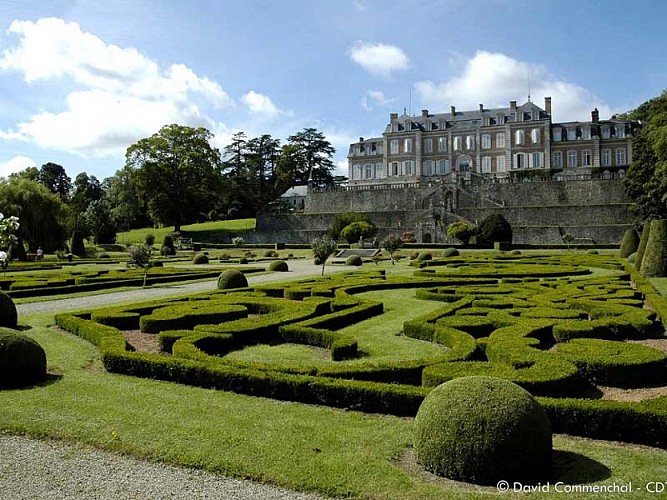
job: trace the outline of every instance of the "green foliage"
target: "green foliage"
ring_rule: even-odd
[[[637,255],[635,258],[635,267],[638,271],[641,270],[642,262],[644,259],[644,254],[646,251],[646,246],[648,242],[648,238],[651,231],[651,220],[645,221],[642,230],[642,234],[639,240],[639,245],[637,248]]]
[[[477,231],[477,227],[464,221],[457,221],[450,223],[447,229],[447,237],[452,239],[456,239],[460,240],[464,244],[468,244],[471,237],[475,235]]]
[[[91,201],[82,216],[82,219],[87,228],[87,232],[93,236],[93,241],[97,244],[110,244],[115,243],[117,230],[116,225],[112,218],[111,207],[108,201],[103,199]]]
[[[359,222],[354,222],[344,227],[340,235],[344,239],[351,243],[359,241],[363,238],[366,239],[370,238],[377,233],[377,229],[374,224],[370,222],[361,221]]]
[[[151,233],[147,233],[144,239],[144,243],[148,246],[152,247],[154,245],[155,241],[155,236]],[[173,240],[172,242],[172,247],[173,245]]]
[[[209,263],[209,259],[207,255],[203,253],[198,253],[194,255],[192,260],[193,264],[207,264]]]
[[[385,249],[389,254],[393,265],[395,264],[393,256],[394,252],[400,248],[402,244],[401,240],[397,235],[393,235],[393,234],[386,237],[381,243],[381,248]]]
[[[433,390],[422,403],[416,418],[414,444],[417,460],[430,471],[451,479],[479,484],[495,484],[498,480],[517,481],[533,481],[547,479],[550,472],[552,448],[551,426],[545,413],[539,404],[528,392],[509,382],[491,377],[463,377],[444,384]]]
[[[420,252],[417,257],[417,261],[421,262],[424,261],[429,261],[433,259],[433,257],[432,253],[428,252]]]
[[[148,270],[151,266],[152,247],[145,244],[128,248],[129,258],[127,264],[128,267],[133,268],[131,267],[142,269],[144,270],[144,276],[143,285],[145,288],[146,284]]]
[[[277,272],[288,272],[289,270],[288,264],[285,261],[281,260],[277,260],[279,261],[274,261],[270,263],[269,268],[270,271]]]
[[[337,240],[341,238],[343,229],[354,223],[360,222],[364,222],[371,225],[373,228],[375,227],[365,214],[357,212],[353,212],[345,212],[341,214],[336,214],[332,227],[327,231],[327,235],[332,239]],[[359,239],[357,236],[356,240],[350,240],[355,242]]]
[[[16,331],[0,327],[0,388],[11,388],[28,386],[46,380],[46,356],[43,348],[34,340]]]
[[[478,243],[485,244],[491,244],[497,241],[512,243],[512,228],[508,221],[501,214],[492,214],[485,218],[480,224],[476,234]]]
[[[322,267],[322,276],[323,276],[327,259],[337,250],[337,242],[327,236],[320,238],[316,238],[311,244],[315,261],[320,263]]]
[[[248,286],[248,282],[246,277],[238,270],[234,269],[230,269],[221,273],[217,281],[217,288],[220,290],[233,289],[240,288],[244,288]]]
[[[620,249],[619,251],[621,258],[626,258],[633,253],[637,251],[639,244],[640,239],[636,231],[632,227],[631,229],[626,230],[620,245]]]
[[[650,222],[651,226],[645,252],[641,264],[641,272],[644,276],[651,277],[667,277],[667,219],[655,220]]]
[[[442,257],[447,257],[445,258],[459,256],[460,252],[455,248],[446,248],[442,253]]]
[[[74,231],[71,238],[70,243],[70,253],[79,257],[85,257],[85,248],[83,240],[83,234],[79,231]]]
[[[240,248],[245,244],[245,242],[243,238],[239,236],[232,238],[232,243],[235,247]]]
[[[0,327],[16,328],[18,319],[17,309],[12,299],[4,292],[0,291]]]
[[[346,265],[351,266],[361,266],[363,265],[363,261],[361,257],[357,255],[352,255],[348,256],[345,262]]]
[[[175,247],[173,241],[173,239],[171,235],[168,234],[164,236],[161,248],[161,255],[166,256],[175,255],[176,253]]]

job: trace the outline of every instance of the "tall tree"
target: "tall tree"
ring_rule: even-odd
[[[180,231],[181,225],[195,221],[200,212],[207,212],[215,203],[221,188],[221,160],[219,151],[209,143],[213,136],[206,128],[194,128],[174,124],[161,127],[159,132],[148,138],[142,139],[128,148],[126,154],[126,166],[136,170],[137,189],[140,197],[146,197],[150,217],[157,223],[174,225],[176,231]]]
[[[50,162],[42,165],[37,175],[37,180],[55,194],[60,196],[61,200],[66,201],[68,198],[73,185],[71,179],[67,174],[64,168],[60,165]]]
[[[644,126],[638,134],[633,137],[633,160],[625,178],[624,183],[627,194],[633,200],[635,209],[643,219],[667,218],[667,90],[661,95],[642,104],[634,111],[629,113],[630,118],[644,121]]]
[[[304,184],[309,181],[312,181],[313,185],[319,187],[333,185],[333,177],[331,173],[335,168],[332,159],[335,149],[322,133],[313,128],[304,128],[304,130],[289,137],[288,141],[290,144],[298,147],[297,154],[294,158],[296,161],[297,173],[296,178],[299,183]]]
[[[123,230],[148,226],[151,222],[148,211],[146,202],[139,196],[135,172],[130,166],[125,166],[120,169],[111,177],[105,179],[102,184],[105,193],[105,197],[111,207],[111,215],[114,222],[117,226]]]
[[[100,182],[94,175],[89,176],[85,171],[76,176],[71,197],[67,205],[67,227],[69,232],[75,231],[79,231],[83,233],[84,237],[89,237],[91,234],[84,218],[83,215],[91,202],[99,200],[105,195]]]
[[[270,135],[266,134],[249,140],[247,144],[246,161],[248,172],[253,181],[252,183],[256,193],[256,199],[255,212],[264,206],[278,197],[282,192],[276,192],[275,187],[275,172],[277,159],[280,153],[280,141],[271,137]]]
[[[35,253],[40,246],[45,251],[53,251],[61,248],[66,237],[65,228],[63,222],[63,204],[60,198],[43,185],[33,180],[15,177],[0,182],[0,212],[19,216],[20,225],[16,234],[20,239],[28,243],[29,250]]]
[[[91,202],[82,216],[89,232],[93,237],[93,241],[97,244],[108,244],[115,243],[117,229],[111,214],[111,206],[105,197]]]

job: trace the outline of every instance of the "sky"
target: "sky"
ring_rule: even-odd
[[[597,106],[601,119],[632,109],[667,89],[667,37],[664,26],[667,16],[667,1],[655,0],[279,0],[0,0],[0,177],[49,162],[61,164],[72,178],[84,171],[102,180],[124,166],[125,152],[130,145],[171,123],[206,128],[214,134],[213,145],[222,150],[235,132],[242,131],[250,138],[267,133],[282,141],[309,126],[320,130],[336,149],[337,173],[347,174],[347,148],[360,137],[380,137],[391,113],[447,112],[453,105],[459,110],[508,106],[511,99],[523,104],[530,97],[542,108],[545,96],[552,97],[553,121],[590,120],[590,111]]]

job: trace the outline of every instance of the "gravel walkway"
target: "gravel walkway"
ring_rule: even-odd
[[[252,482],[233,479],[197,470],[143,461],[82,446],[55,441],[41,441],[19,436],[7,436],[0,434],[0,500],[44,500],[48,499],[67,500],[146,500],[171,499],[241,500],[290,499],[315,500],[321,498]],[[30,303],[17,305],[19,316],[35,313],[52,313],[119,303],[209,291],[216,289],[216,280],[203,282],[180,284],[157,288],[152,288]],[[290,271],[286,273],[274,273],[249,277],[249,285],[292,280],[321,275],[321,267],[313,265],[311,261],[289,261]],[[326,275],[358,268],[343,266],[327,266]]]
[[[248,481],[232,479],[202,471],[143,461],[90,448],[53,441],[41,441],[19,436],[0,436],[0,500],[160,500],[164,499],[247,500],[263,500],[267,499],[284,500],[315,500],[321,498]]]

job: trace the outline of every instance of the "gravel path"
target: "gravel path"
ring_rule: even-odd
[[[253,500],[277,499],[315,500],[323,497],[302,494],[266,485],[224,477],[202,471],[143,461],[82,446],[55,441],[41,441],[19,436],[7,436],[0,434],[0,500],[43,500],[47,499],[68,500],[156,500],[160,499]],[[177,285],[38,302],[17,305],[19,316],[35,313],[52,313],[124,302],[136,301],[208,291],[216,289],[216,280]],[[274,273],[248,277],[249,285],[294,280],[321,274],[321,267],[313,265],[311,261],[289,261],[290,271],[286,273]],[[327,266],[326,275],[358,268],[343,266]]]
[[[278,500],[315,500],[321,498],[248,481],[232,479],[202,471],[143,461],[90,448],[53,441],[41,441],[19,436],[0,436],[0,500],[160,500],[164,499],[249,500],[273,499]]]

